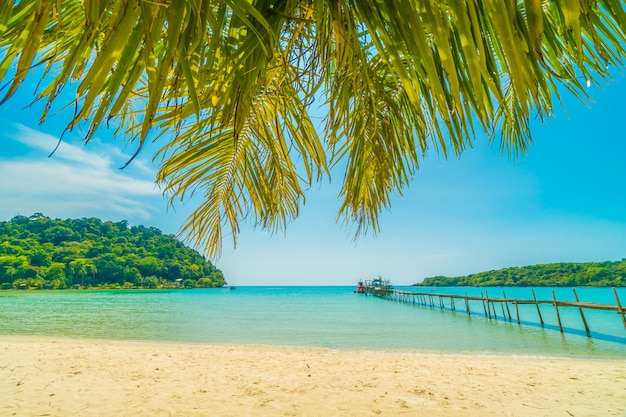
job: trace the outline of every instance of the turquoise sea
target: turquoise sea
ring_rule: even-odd
[[[579,310],[571,308],[559,308],[565,332],[559,333],[554,307],[541,306],[545,326],[540,326],[535,305],[520,307],[522,326],[515,321],[489,320],[482,312],[482,305],[471,305],[472,316],[463,312],[405,304],[354,293],[354,287],[239,287],[235,290],[222,289],[166,290],[114,290],[0,291],[0,336],[37,336],[71,338],[196,343],[265,344],[309,346],[339,349],[389,349],[466,354],[489,354],[626,359],[626,330],[619,315],[614,312],[589,311],[585,313],[593,337],[586,337]],[[503,288],[421,288],[407,290],[476,295],[489,291],[490,297],[501,297]],[[617,304],[612,289],[580,289],[577,293],[582,301]],[[538,299],[551,299],[553,289],[560,300],[574,300],[572,290],[567,288],[551,289],[535,289]],[[507,298],[533,298],[528,288],[506,288]],[[617,290],[622,304],[626,303],[626,288]]]

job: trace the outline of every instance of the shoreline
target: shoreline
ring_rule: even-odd
[[[34,415],[129,416],[330,416],[513,416],[625,416],[626,412],[626,360],[512,356],[437,353],[396,350],[350,350],[308,347],[161,342],[120,340],[66,339],[24,336],[0,336],[0,398],[6,398],[0,409],[0,415],[30,416]]]
[[[213,348],[222,349],[245,348],[264,350],[269,349],[297,351],[319,351],[342,354],[352,354],[359,353],[376,355],[376,354],[427,358],[435,357],[494,359],[549,360],[595,362],[626,362],[626,358],[615,356],[607,356],[587,357],[580,355],[525,354],[512,352],[458,351],[435,350],[404,348],[345,347],[333,347],[310,345],[217,342],[167,340],[133,339],[114,339],[100,338],[39,335],[0,335],[0,345],[4,342],[27,343],[36,343],[43,342],[71,344],[75,343],[120,345],[157,346],[187,348]]]

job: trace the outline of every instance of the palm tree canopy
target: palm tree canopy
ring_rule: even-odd
[[[272,231],[281,230],[297,215],[307,187],[329,173],[335,163],[345,167],[339,216],[355,225],[355,236],[378,228],[378,215],[394,193],[401,193],[417,170],[420,159],[430,150],[457,155],[472,145],[476,132],[486,132],[510,157],[526,151],[531,141],[529,117],[548,118],[564,90],[586,100],[586,86],[610,79],[609,68],[623,68],[626,21],[623,0],[360,0],[356,1],[312,0],[21,0],[0,2],[0,80],[6,80],[0,98],[5,102],[33,72],[41,79],[33,100],[45,101],[42,122],[53,105],[75,109],[67,130],[86,125],[86,142],[103,124],[114,123],[119,134],[138,143],[139,150],[149,134],[165,137],[157,157],[160,165],[157,180],[172,203],[199,194],[202,201],[180,230],[209,256],[220,254],[224,228],[230,228],[235,243],[241,221],[247,219]],[[325,116],[318,124],[312,114],[321,110]]]

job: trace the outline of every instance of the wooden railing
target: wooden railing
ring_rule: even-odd
[[[544,326],[544,319],[539,305],[549,305],[554,307],[556,314],[559,330],[564,332],[559,308],[578,308],[587,336],[591,334],[588,322],[585,316],[585,310],[592,310],[613,311],[620,315],[625,329],[626,329],[626,309],[622,306],[616,289],[612,288],[616,301],[616,305],[580,301],[575,288],[573,290],[575,301],[569,301],[557,300],[554,290],[552,292],[552,300],[538,299],[532,289],[533,299],[523,299],[507,298],[503,290],[503,297],[490,297],[487,290],[484,295],[478,296],[451,294],[445,294],[430,292],[416,292],[393,289],[386,281],[384,285],[374,286],[368,281],[366,285],[366,294],[395,301],[431,307],[437,307],[454,311],[465,311],[468,315],[472,314],[470,307],[470,301],[477,301],[482,303],[484,315],[490,319],[499,319],[496,305],[499,305],[501,312],[501,318],[513,322],[513,316],[511,312],[511,305],[515,310],[515,320],[521,325],[519,305],[536,305],[540,325]],[[460,300],[461,308],[456,307]]]

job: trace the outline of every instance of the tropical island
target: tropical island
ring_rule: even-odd
[[[10,220],[0,222],[0,289],[37,289],[42,288],[55,289],[78,288],[212,288],[226,285],[223,273],[196,251],[188,247],[171,235],[163,234],[157,227],[131,226],[124,220],[118,222],[104,221],[97,218],[65,219],[52,219],[40,213],[36,213],[30,217],[19,215]]]
[[[425,278],[422,282],[414,284],[414,286],[469,286],[482,287],[491,286],[524,287],[615,287],[626,286],[626,257],[620,261],[593,262],[581,263],[560,263],[542,264],[519,267],[512,267],[462,276],[453,277],[439,276]]]

